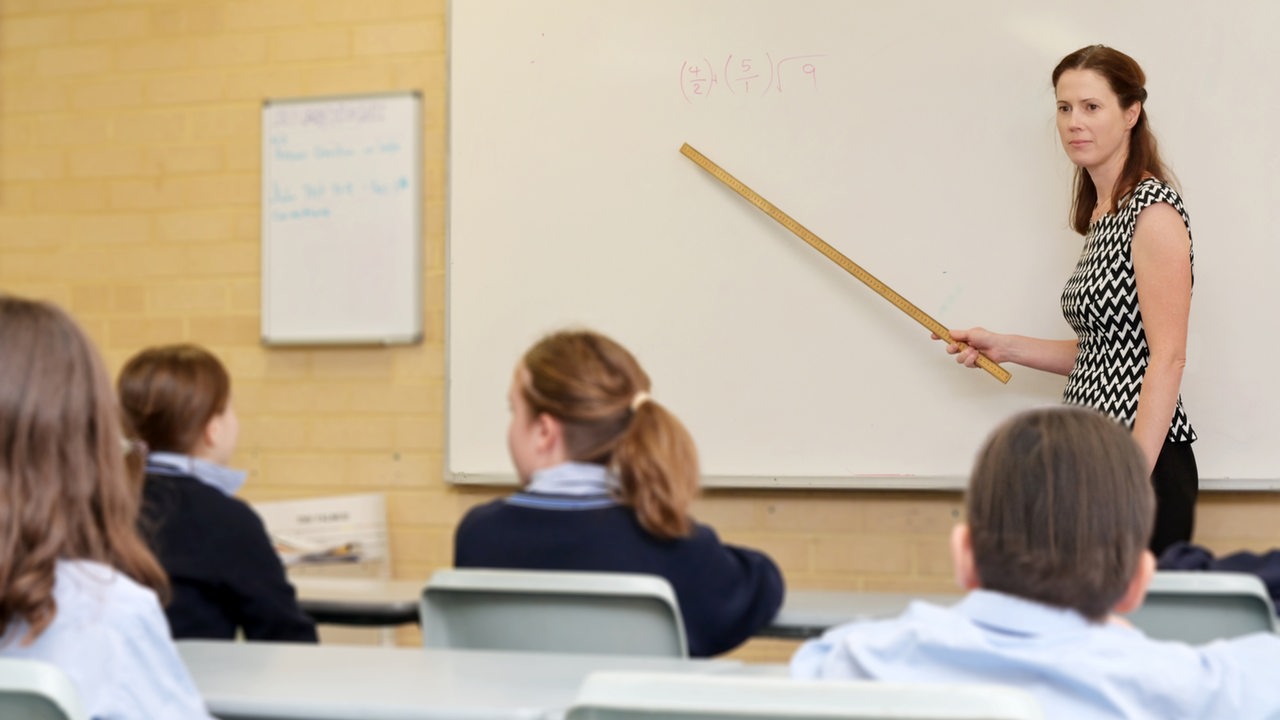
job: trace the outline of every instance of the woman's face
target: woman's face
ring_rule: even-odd
[[[1060,76],[1056,86],[1057,108],[1057,126],[1064,151],[1073,163],[1088,170],[1114,166],[1118,170],[1127,158],[1130,131],[1136,122],[1141,109],[1140,103],[1135,103],[1128,108],[1120,108],[1120,101],[1104,77],[1092,70],[1067,70]]]

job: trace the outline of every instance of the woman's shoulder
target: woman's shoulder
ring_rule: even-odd
[[[1167,181],[1153,176],[1149,176],[1139,181],[1130,194],[1128,206],[1139,212],[1147,207],[1159,203],[1166,203],[1172,205],[1181,212],[1183,211],[1183,201],[1178,191]]]

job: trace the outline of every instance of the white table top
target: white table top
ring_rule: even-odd
[[[789,590],[778,614],[771,624],[760,632],[762,636],[792,638],[814,637],[830,627],[855,620],[892,617],[901,613],[912,600],[922,600],[945,605],[955,604],[962,594],[832,590]],[[303,609],[321,616],[328,622],[341,622],[344,615],[363,620],[352,624],[372,625],[379,616],[389,625],[416,621],[420,597],[425,581],[330,578],[293,578]]]
[[[298,591],[300,598],[328,599],[338,601],[371,601],[402,604],[417,603],[427,583],[426,579],[420,580],[397,580],[366,578],[354,578],[323,576],[290,576],[290,581]]]
[[[598,670],[644,670],[666,672],[731,672],[743,664],[725,660],[686,660],[636,657],[329,645],[212,641],[178,641],[178,649],[213,714],[223,718],[342,720],[424,720],[440,718],[553,718],[569,706],[586,674]]]
[[[951,605],[961,600],[962,594],[935,594],[869,591],[788,590],[781,609],[770,625],[759,633],[764,636],[798,638],[815,637],[831,627],[852,621],[893,617],[901,614],[912,601],[921,600],[942,605]]]

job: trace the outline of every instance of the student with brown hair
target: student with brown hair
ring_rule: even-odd
[[[62,668],[77,689],[82,704],[91,718],[209,718],[201,699],[172,642],[156,595],[167,591],[164,572],[137,533],[138,496],[124,460],[124,436],[111,383],[93,346],[68,315],[51,305],[0,294],[0,656],[41,660]]]
[[[681,421],[650,396],[650,380],[631,353],[611,339],[591,331],[565,331],[549,335],[529,349],[516,368],[508,396],[512,414],[507,443],[522,489],[514,495],[473,509],[456,528],[455,566],[474,567],[631,572],[659,575],[671,582],[680,605],[691,656],[708,656],[731,650],[773,619],[783,599],[783,580],[774,562],[758,551],[722,544],[713,529],[695,522],[688,510],[698,491],[697,450]]]
[[[998,426],[979,453],[966,496],[966,522],[953,529],[951,550],[958,583],[970,593],[953,608],[915,601],[899,619],[847,624],[803,645],[791,660],[792,675],[801,678],[856,678],[908,682],[978,682],[1016,685],[1037,695],[1048,718],[1269,718],[1280,712],[1280,685],[1275,682],[1275,665],[1280,656],[1280,635],[1261,633],[1199,647],[1152,640],[1111,614],[1139,608],[1156,564],[1146,545],[1152,522],[1154,500],[1142,452],[1125,428],[1095,410],[1065,406],[1024,412]]]
[[[258,515],[234,494],[244,482],[245,473],[228,467],[238,439],[238,421],[232,405],[229,374],[216,356],[200,346],[181,344],[144,349],[128,361],[118,377],[119,398],[130,425],[148,448],[141,529],[170,577],[174,598],[166,609],[174,638],[232,639],[240,630],[248,640],[316,642],[315,624],[298,606],[296,597]]]

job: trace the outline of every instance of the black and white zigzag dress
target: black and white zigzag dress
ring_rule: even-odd
[[[1149,362],[1149,350],[1138,302],[1132,255],[1132,244],[1138,213],[1151,205],[1162,202],[1172,205],[1180,214],[1190,233],[1189,219],[1180,197],[1169,185],[1153,178],[1142,180],[1117,211],[1104,216],[1090,226],[1080,258],[1061,295],[1062,314],[1078,336],[1079,353],[1063,393],[1063,403],[1091,406],[1132,428],[1143,378]],[[1197,439],[1179,398],[1167,437],[1172,442],[1189,442]]]

